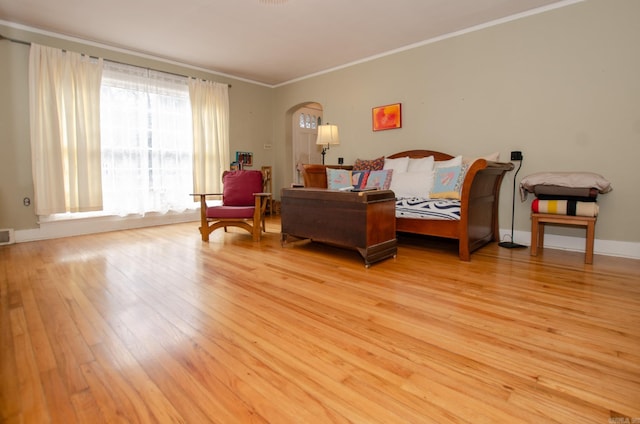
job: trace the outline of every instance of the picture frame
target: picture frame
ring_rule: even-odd
[[[246,166],[252,166],[253,164],[253,153],[251,152],[245,152],[237,151],[236,154],[236,162],[240,163],[241,165],[240,169],[244,168]]]
[[[373,131],[377,131],[393,129],[397,129],[402,127],[401,103],[395,103],[393,104],[385,105],[372,108],[372,127]]]

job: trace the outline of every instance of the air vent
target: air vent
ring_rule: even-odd
[[[14,230],[12,229],[0,229],[0,245],[3,245],[12,244],[15,242],[14,235]]]

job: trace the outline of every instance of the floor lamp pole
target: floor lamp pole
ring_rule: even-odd
[[[516,181],[517,175],[522,165],[523,157],[522,152],[518,151],[512,151],[511,154],[511,160],[520,162],[519,166],[514,175],[513,183],[512,204],[511,234],[511,240],[507,242],[508,241],[498,243],[499,247],[510,248],[522,248],[527,246],[520,244],[514,242],[514,227],[515,205],[516,185]]]

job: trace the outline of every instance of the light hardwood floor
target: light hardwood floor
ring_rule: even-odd
[[[258,423],[455,423],[601,423],[640,422],[640,261],[595,255],[594,265],[585,265],[583,253],[546,250],[533,259],[527,249],[509,250],[493,244],[473,254],[470,263],[459,262],[455,244],[402,236],[397,257],[365,268],[357,252],[312,243],[285,247],[280,246],[279,223],[276,217],[268,220],[268,232],[258,244],[242,230],[215,231],[209,243],[202,243],[195,223],[117,232],[0,247],[0,396],[0,421],[7,423],[111,423],[115,422]]]

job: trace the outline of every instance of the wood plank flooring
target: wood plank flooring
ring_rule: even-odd
[[[210,243],[201,242],[196,223],[183,224],[28,243],[0,247],[0,421],[6,423],[430,423],[603,423],[640,422],[640,261],[595,255],[594,265],[584,265],[584,254],[546,249],[533,258],[527,249],[503,249],[494,244],[473,253],[471,263],[459,262],[455,243],[409,236],[400,237],[398,257],[365,268],[357,252],[311,243],[280,247],[279,220],[270,217],[262,242],[253,243],[249,234],[237,229],[213,232]]]

